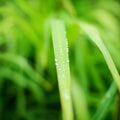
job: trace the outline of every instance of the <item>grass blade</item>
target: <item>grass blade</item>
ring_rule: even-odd
[[[88,106],[85,95],[84,93],[85,93],[82,89],[82,87],[80,87],[79,83],[78,83],[76,78],[74,77],[72,80],[72,91],[73,101],[75,112],[76,120],[90,120],[90,114],[89,116]]]
[[[113,82],[105,96],[105,98],[104,98],[102,103],[95,115],[94,114],[93,120],[102,120],[104,116],[107,111],[109,106],[110,106],[113,99],[114,99],[117,92],[117,87],[115,83]]]
[[[71,91],[70,72],[69,66],[68,51],[68,47],[67,43],[68,44],[66,39],[65,30],[63,23],[59,20],[53,20],[51,21],[52,35],[53,39],[53,43],[55,58],[56,65],[58,78],[58,81],[60,93],[61,103],[62,104],[63,118],[65,120],[73,120],[73,115],[72,104],[71,95]]]
[[[35,81],[33,82],[40,84],[38,85],[43,85],[41,87],[45,88],[45,90],[51,90],[52,88],[51,84],[45,80],[44,79],[41,75],[38,74],[40,73],[35,72],[37,71],[33,69],[25,58],[21,56],[13,54],[6,53],[4,54],[0,54],[0,62],[8,63],[14,65],[12,66],[16,66],[27,74],[31,80]]]
[[[116,67],[109,52],[102,41],[98,31],[96,28],[88,24],[80,23],[80,27],[82,27],[82,28],[87,34],[94,43],[95,43],[102,53],[104,57],[110,71],[118,87],[118,88],[120,92],[120,77]]]

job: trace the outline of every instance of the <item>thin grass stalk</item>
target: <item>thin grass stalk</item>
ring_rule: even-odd
[[[115,100],[115,96],[117,92],[117,87],[115,83],[116,82],[113,82],[105,96],[102,102],[102,103],[97,111],[93,117],[93,120],[102,120],[105,115],[113,100],[114,98]]]

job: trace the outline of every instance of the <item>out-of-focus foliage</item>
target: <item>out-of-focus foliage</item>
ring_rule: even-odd
[[[75,116],[76,120],[83,120],[92,119],[97,110],[101,104],[102,100],[113,81],[113,78],[107,66],[103,56],[95,44],[91,40],[78,24],[79,23],[75,21],[82,21],[89,24],[94,27],[96,27],[106,47],[110,53],[114,61],[119,73],[120,73],[120,11],[120,5],[118,0],[0,0],[0,120],[57,120],[61,119],[61,111],[60,102],[57,79],[56,71],[54,62],[53,45],[52,47],[51,32],[49,22],[51,18],[56,18],[60,19],[65,23],[66,29],[69,45],[69,54],[71,74],[72,78],[73,98],[73,103],[75,110]],[[106,110],[103,120],[113,120],[114,118],[119,119],[120,109],[118,104],[119,102],[116,90],[116,84],[110,90],[110,95],[114,95],[108,99],[104,99],[109,102],[105,102],[104,107],[108,106]],[[104,109],[99,109],[104,111]]]

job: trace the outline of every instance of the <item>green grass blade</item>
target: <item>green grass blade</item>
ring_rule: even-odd
[[[77,82],[76,78],[73,78],[72,81],[72,92],[74,108],[75,110],[76,120],[89,120],[90,119],[89,110],[88,112],[88,107],[85,95],[84,93],[85,93],[82,88],[81,86],[80,88],[79,82]]]
[[[81,84],[82,87],[87,94],[88,90],[88,82],[87,73],[86,67],[85,63],[86,65],[85,61],[86,63],[85,59],[85,55],[83,54],[85,54],[85,50],[84,41],[80,40],[82,39],[77,39],[75,42],[75,48],[74,46],[75,50],[75,58],[76,66],[80,80],[79,80]]]
[[[102,120],[106,113],[108,109],[111,104],[112,100],[114,99],[117,92],[117,87],[115,83],[113,82],[105,96],[105,98],[103,100],[101,105],[96,113],[93,118],[93,120]]]
[[[13,54],[6,53],[4,54],[0,54],[0,62],[8,63],[14,65],[12,66],[16,66],[27,74],[31,80],[32,79],[35,83],[37,83],[47,90],[51,90],[52,88],[51,84],[45,80],[44,79],[41,75],[38,74],[40,73],[35,72],[37,71],[33,69],[25,58],[21,56]]]
[[[51,21],[52,35],[53,39],[53,43],[55,58],[56,65],[58,78],[58,82],[59,86],[60,94],[61,101],[63,114],[63,119],[66,120],[73,120],[73,116],[72,103],[71,95],[71,91],[70,72],[69,64],[68,51],[68,45],[65,33],[65,28],[63,24],[60,20],[53,20]]]
[[[118,87],[118,88],[120,92],[120,77],[116,67],[109,52],[102,41],[98,31],[96,28],[88,24],[82,23],[81,21],[80,26],[86,33],[94,43],[95,43],[102,53],[104,57],[110,71]]]

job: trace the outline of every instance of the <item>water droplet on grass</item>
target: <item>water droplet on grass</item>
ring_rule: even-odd
[[[69,60],[67,60],[67,63],[69,63]]]
[[[66,35],[66,31],[64,31],[65,36]]]
[[[55,58],[55,62],[57,62],[59,60]]]
[[[58,66],[58,59],[55,58],[55,65]]]
[[[69,49],[68,51],[68,47],[66,47],[66,51],[68,54]]]
[[[69,101],[70,97],[66,91],[65,93],[64,91],[63,96],[67,101],[68,99]]]
[[[61,71],[61,68],[58,68],[59,71]]]
[[[56,62],[55,61],[55,65],[58,66],[58,63]]]

